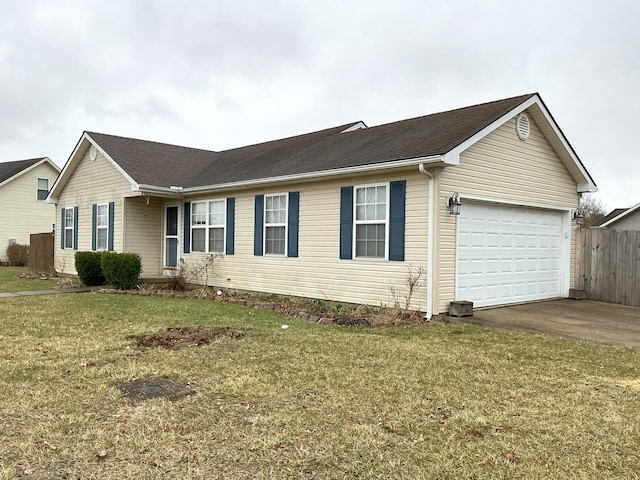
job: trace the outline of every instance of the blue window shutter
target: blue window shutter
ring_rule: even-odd
[[[288,249],[287,256],[290,257],[298,257],[299,222],[299,199],[300,195],[299,192],[289,192],[288,230],[287,239]]]
[[[404,261],[405,239],[405,225],[406,181],[396,181],[390,183],[390,205],[389,209],[390,213],[389,232],[389,260],[394,261]]]
[[[190,253],[190,227],[191,217],[190,210],[191,202],[184,202],[184,242],[183,249],[184,253]]]
[[[353,186],[341,187],[340,208],[340,259],[353,259]]]
[[[96,230],[97,224],[97,204],[93,204],[92,207],[92,250],[95,251],[97,247],[97,234]]]
[[[61,233],[61,249],[65,249],[65,217],[66,209],[62,207],[61,212],[61,225],[59,229]]]
[[[75,206],[74,209],[74,231],[73,248],[74,250],[78,250],[78,215],[79,207]]]
[[[264,217],[264,195],[256,195],[255,198],[254,229],[254,256],[263,256],[263,239]]]
[[[108,242],[108,251],[114,251],[114,235],[115,213],[115,202],[109,202],[108,207],[108,229],[109,233]]]
[[[231,197],[232,198],[227,198],[226,205],[226,249],[225,253],[228,255],[234,255],[234,247],[235,213],[235,198]]]

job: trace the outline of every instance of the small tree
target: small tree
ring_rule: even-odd
[[[603,218],[604,218],[607,212],[601,199],[600,199],[593,194],[584,194],[581,199],[580,203],[580,207],[584,220],[583,227],[586,228],[593,226]]]

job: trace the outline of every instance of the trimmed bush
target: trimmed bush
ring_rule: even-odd
[[[103,285],[106,283],[101,264],[102,260],[102,252],[82,251],[75,252],[75,268],[78,274],[80,280],[84,285],[91,286]]]
[[[15,243],[17,244],[12,244],[7,247],[6,252],[10,265],[23,267],[27,265],[28,261],[29,248],[28,245]]]
[[[141,259],[139,255],[135,253],[126,253],[102,252],[102,269],[107,283],[120,290],[128,290],[132,289],[136,286],[141,270]]]

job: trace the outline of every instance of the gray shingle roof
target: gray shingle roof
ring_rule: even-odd
[[[0,183],[5,181],[44,159],[46,157],[41,157],[39,158],[29,159],[23,160],[6,162],[0,163]]]
[[[628,208],[616,208],[600,220],[593,225],[596,226],[600,226],[606,223],[616,217],[617,217],[630,209]]]
[[[528,94],[520,96],[415,118],[348,132],[340,133],[357,122],[306,134],[220,152],[202,150],[97,133],[87,132],[113,160],[139,184],[167,187],[172,186],[190,187],[209,186],[290,175],[320,172],[330,170],[445,154],[534,95]]]

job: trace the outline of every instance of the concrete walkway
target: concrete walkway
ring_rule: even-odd
[[[563,299],[557,300],[495,308],[475,311],[472,317],[461,318],[462,321],[494,327],[519,330],[595,343],[630,347],[640,351],[640,308],[583,300],[579,301]]]
[[[96,289],[93,287],[73,287],[71,288],[64,288],[45,290],[26,291],[18,292],[10,292],[0,293],[0,298],[15,297],[29,296],[42,295],[61,294],[70,293],[78,293],[89,292]]]

